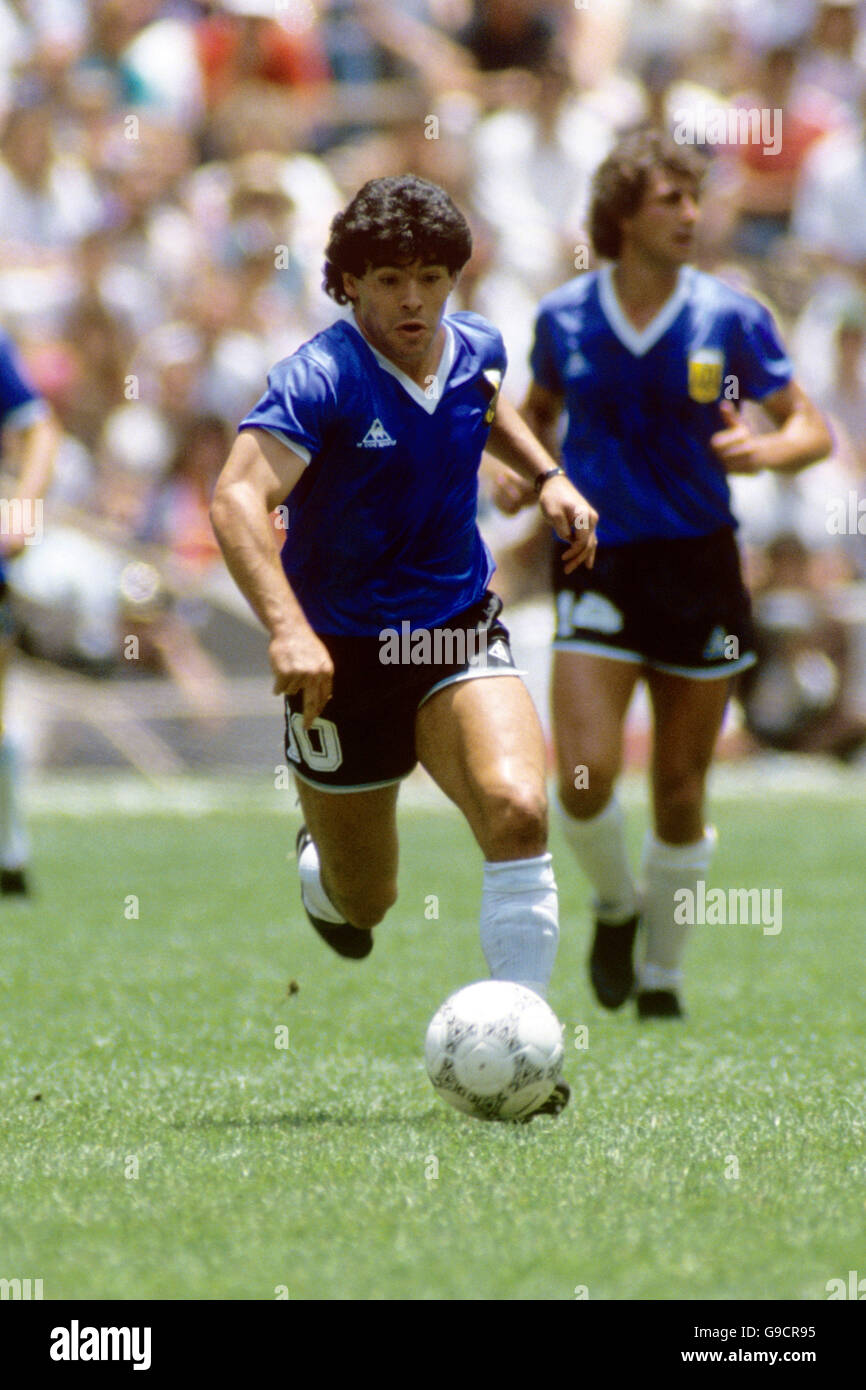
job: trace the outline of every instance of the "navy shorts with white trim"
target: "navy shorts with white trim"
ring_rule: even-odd
[[[333,695],[322,713],[306,731],[303,726],[303,696],[300,692],[287,698],[285,748],[288,764],[300,779],[324,790],[343,792],[368,790],[398,782],[416,766],[415,719],[419,707],[438,690],[455,682],[487,676],[518,674],[511,654],[508,629],[498,620],[503,602],[488,590],[480,601],[436,628],[409,630],[409,624],[399,624],[377,636],[340,636],[319,634],[334,663]]]
[[[741,577],[739,554],[732,529],[724,528],[707,536],[634,542],[619,546],[598,548],[593,570],[580,567],[569,575],[564,574],[559,545],[553,562],[557,621],[554,648],[600,655],[695,679],[726,678],[755,664],[750,598]]]

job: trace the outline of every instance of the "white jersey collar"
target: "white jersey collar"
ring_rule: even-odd
[[[624,346],[637,356],[642,356],[653,347],[671,326],[687,299],[690,267],[685,266],[680,267],[675,289],[656,315],[642,330],[638,330],[627,317],[619,301],[613,279],[613,264],[607,264],[599,272],[599,298],[602,310],[611,329]]]
[[[371,345],[359,328],[353,311],[350,317],[345,320],[358,333],[381,367],[396,379],[412,399],[430,415],[434,413],[443,394],[454,362],[456,347],[453,331],[444,319],[443,324],[445,331],[445,341],[438,368],[435,377],[431,376],[426,388],[421,386],[399,368],[387,357]]]

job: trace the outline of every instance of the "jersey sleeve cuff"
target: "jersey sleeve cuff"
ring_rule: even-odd
[[[2,423],[4,427],[14,429],[24,429],[47,417],[48,409],[45,401],[40,398],[36,398],[23,402],[9,411],[3,418]]]
[[[270,435],[301,458],[305,464],[309,464],[312,457],[311,451],[303,445],[277,429],[257,422],[243,423],[240,428],[254,428]]]
[[[781,378],[766,385],[764,389],[759,392],[750,392],[747,398],[757,403],[769,396],[791,384],[794,379],[794,374],[792,370],[789,374]]]

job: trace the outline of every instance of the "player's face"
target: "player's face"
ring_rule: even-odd
[[[623,219],[621,224],[623,249],[662,266],[676,267],[687,261],[693,253],[696,229],[700,216],[697,189],[690,180],[664,170],[653,170],[640,208],[632,217]]]
[[[370,269],[361,278],[344,273],[345,290],[353,302],[357,321],[365,336],[372,345],[409,374],[419,369],[431,353],[447,299],[458,277],[440,265],[423,265],[417,262],[403,267],[386,266]]]

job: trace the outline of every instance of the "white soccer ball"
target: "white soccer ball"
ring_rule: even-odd
[[[493,1120],[519,1119],[547,1100],[558,1078],[563,1056],[562,1027],[550,1006],[536,992],[512,982],[487,980],[464,987],[449,997],[440,1007],[428,1026],[425,1044],[425,1063],[432,1083],[439,1096],[460,1111],[480,1119]]]

